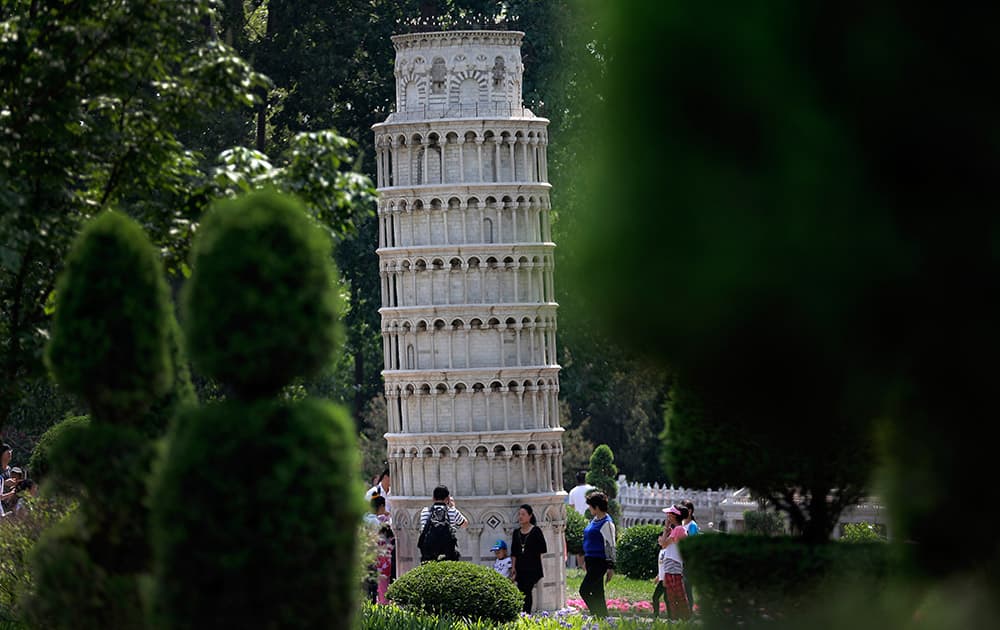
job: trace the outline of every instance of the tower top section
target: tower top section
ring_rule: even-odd
[[[533,117],[532,113],[522,106],[523,67],[520,47],[525,33],[518,31],[482,30],[461,30],[457,31],[427,32],[395,35],[391,38],[395,48],[396,110],[385,122],[403,122],[449,118]]]

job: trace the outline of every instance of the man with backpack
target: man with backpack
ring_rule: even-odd
[[[468,526],[468,520],[458,511],[447,487],[440,484],[433,491],[434,504],[423,508],[420,515],[421,533],[418,540],[418,545],[421,555],[421,562],[444,560],[460,560],[460,555],[457,548],[456,528]]]

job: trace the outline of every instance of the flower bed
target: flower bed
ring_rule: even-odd
[[[644,615],[651,616],[653,611],[653,606],[652,602],[646,600],[642,600],[631,602],[625,599],[616,598],[606,600],[607,604],[608,610],[615,613],[622,613],[636,615]],[[586,605],[583,599],[567,599],[567,605],[574,610],[586,612]],[[659,605],[660,613],[666,614],[666,605],[662,600]]]

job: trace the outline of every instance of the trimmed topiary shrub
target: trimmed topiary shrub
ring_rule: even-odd
[[[170,301],[158,254],[138,224],[118,212],[105,212],[88,222],[72,246],[56,288],[56,302],[50,340],[45,353],[46,364],[64,390],[80,397],[101,421],[130,423],[171,386],[173,377],[168,348]]]
[[[202,223],[192,248],[193,272],[184,289],[182,300],[189,354],[200,373],[210,375],[226,385],[237,397],[256,398],[274,395],[297,376],[311,376],[329,364],[330,355],[343,339],[339,319],[343,307],[334,286],[336,279],[329,236],[306,217],[300,202],[274,192],[257,192],[239,199],[220,202],[211,210]]]
[[[233,400],[181,413],[170,437],[169,453],[156,474],[153,509],[157,616],[165,627],[223,626],[240,627],[324,627],[352,610],[357,583],[354,568],[356,525],[360,517],[363,488],[355,482],[359,467],[352,421],[344,410],[329,403],[309,399],[293,403],[277,400],[246,402]]]
[[[119,213],[105,212],[88,223],[74,243],[58,284],[51,340],[46,350],[46,360],[59,385],[87,403],[91,421],[69,421],[54,433],[42,457],[50,469],[46,473],[81,496],[79,511],[39,540],[30,554],[38,589],[21,606],[32,626],[58,628],[143,627],[145,618],[139,588],[150,559],[147,536],[146,483],[154,449],[147,433],[152,404],[170,393],[175,378],[169,343],[172,309],[157,252],[136,223]]]
[[[568,553],[573,554],[583,554],[583,532],[588,522],[587,518],[578,512],[571,506],[567,504],[566,508],[567,522],[565,532],[565,537]]]
[[[90,423],[90,416],[84,415],[82,416],[68,416],[52,426],[41,435],[32,452],[28,465],[31,476],[39,482],[48,480],[51,467],[51,453],[53,446],[62,434],[67,431],[72,431],[81,427],[88,427]]]
[[[619,537],[617,566],[618,572],[634,579],[649,579],[657,576],[657,560],[660,549],[657,539],[664,529],[662,525],[645,524],[628,527]]]
[[[602,444],[595,448],[590,458],[589,467],[586,477],[586,482],[594,486],[599,490],[607,495],[609,506],[608,512],[617,525],[622,522],[622,509],[616,498],[619,490],[617,482],[618,469],[614,462],[614,453],[608,445]]]
[[[523,606],[523,596],[512,582],[499,574],[491,568],[460,561],[442,561],[422,564],[406,573],[391,584],[387,594],[390,599],[403,608],[412,610],[472,619],[482,618],[500,622],[512,621],[517,618]]]
[[[228,401],[179,413],[152,481],[152,543],[154,552],[153,625],[165,628],[208,627],[351,627],[358,592],[356,534],[364,508],[354,425],[344,410],[317,400],[289,400],[275,396],[293,380],[330,363],[338,333],[339,304],[328,236],[308,217],[300,203],[272,192],[260,192],[216,205],[202,223],[192,250],[192,275],[184,295],[186,337],[195,364],[232,396]]]
[[[846,584],[866,585],[862,590],[873,593],[881,592],[891,568],[889,546],[881,543],[845,545],[832,542],[818,545],[807,544],[796,538],[717,534],[709,536],[700,535],[687,538],[679,543],[684,562],[685,573],[698,593],[698,603],[708,620],[725,618],[730,625],[734,618],[748,622],[758,620],[764,610],[770,618],[787,618],[808,609],[821,600],[829,589]]]

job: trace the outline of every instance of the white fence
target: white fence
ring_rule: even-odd
[[[751,496],[746,488],[735,489],[699,490],[656,484],[645,484],[627,481],[625,475],[620,475],[618,499],[622,507],[622,526],[627,527],[642,524],[661,524],[664,520],[663,509],[686,500],[691,500],[695,507],[695,517],[702,529],[735,532],[741,532],[744,528],[744,511],[761,509],[759,505]],[[843,511],[832,538],[839,538],[843,533],[845,524],[861,522],[873,523],[886,534],[891,536],[888,526],[888,513],[876,498],[870,497],[860,503]]]

